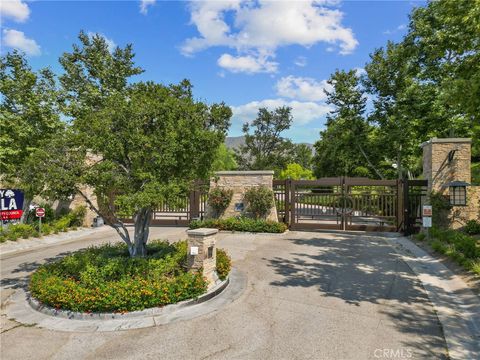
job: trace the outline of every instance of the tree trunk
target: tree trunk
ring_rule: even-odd
[[[23,211],[20,221],[22,224],[25,223],[26,220],[29,213],[31,203],[33,199],[30,197],[24,196],[24,200],[22,210]]]
[[[149,228],[151,217],[151,208],[142,208],[135,214],[134,219],[135,223],[134,238],[133,244],[129,248],[130,255],[133,257],[142,257],[146,256],[147,252],[146,245],[148,239],[149,233]]]

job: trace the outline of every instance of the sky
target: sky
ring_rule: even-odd
[[[131,1],[46,1],[4,0],[0,3],[1,27],[0,51],[2,55],[15,48],[25,52],[33,69],[49,67],[59,74],[62,70],[57,60],[63,52],[71,51],[80,30],[93,34],[98,33],[105,37],[111,47],[133,44],[136,64],[146,71],[133,79],[140,81],[150,80],[165,84],[177,83],[186,77],[193,83],[195,98],[209,103],[224,102],[232,108],[233,114],[229,136],[241,136],[242,124],[254,119],[259,107],[291,106],[293,118],[292,127],[284,134],[297,142],[315,143],[325,123],[325,117],[329,110],[323,89],[329,89],[326,81],[336,69],[355,69],[360,74],[374,49],[385,45],[388,40],[399,41],[407,30],[409,13],[415,6],[422,6],[424,2],[404,1],[344,1],[336,0],[292,1],[237,0],[227,1],[167,1],[153,0]]]

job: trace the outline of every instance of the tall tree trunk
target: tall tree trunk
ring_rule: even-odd
[[[151,217],[151,208],[142,208],[135,214],[134,218],[135,224],[134,235],[134,239],[133,243],[129,248],[130,255],[133,257],[141,257],[145,256],[147,252],[146,245],[148,239],[149,233],[149,228]]]
[[[20,220],[21,223],[25,223],[26,220],[29,213],[31,203],[33,199],[29,196],[25,196],[24,194],[24,200],[22,210],[23,212],[21,217]]]

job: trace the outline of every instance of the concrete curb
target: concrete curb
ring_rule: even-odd
[[[150,308],[144,310],[121,313],[87,313],[56,309],[44,304],[40,303],[37,299],[33,298],[29,292],[26,292],[29,305],[35,310],[49,316],[67,319],[84,320],[96,320],[119,319],[133,319],[148,316],[157,316],[166,313],[170,313],[181,308],[188,306],[202,303],[209,300],[222,292],[229,285],[229,277],[227,279],[216,284],[211,290],[195,299],[189,299],[181,302],[160,307]]]
[[[160,310],[147,309],[134,316],[125,316],[134,313],[114,314],[115,318],[67,318],[58,314],[54,316],[33,309],[28,300],[26,291],[20,289],[7,300],[5,311],[7,317],[25,325],[65,332],[104,332],[137,329],[165,325],[179,321],[185,321],[217,311],[238,299],[247,287],[247,276],[233,267],[229,277],[229,281],[225,281],[218,285],[207,294],[203,295],[201,303],[196,299],[166,306],[162,308],[154,308]]]
[[[450,358],[454,360],[459,359],[477,359],[480,355],[480,300],[469,288],[467,284],[439,261],[417,246],[405,237],[389,238],[397,252],[413,271],[421,282],[437,313],[438,318],[442,326]]]

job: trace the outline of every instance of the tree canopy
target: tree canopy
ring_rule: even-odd
[[[240,170],[275,170],[279,171],[285,167],[292,154],[293,145],[291,141],[282,136],[282,133],[290,128],[292,121],[291,108],[287,107],[280,107],[270,111],[265,108],[260,108],[257,117],[250,123],[244,124],[243,131],[245,138],[245,144],[239,147],[236,151],[236,159]],[[254,133],[249,133],[252,128]]]
[[[132,256],[144,255],[151,212],[155,207],[165,202],[175,203],[177,196],[195,180],[208,178],[212,164],[228,130],[231,109],[223,104],[208,105],[193,98],[191,84],[187,79],[176,85],[163,85],[150,82],[129,83],[128,78],[140,71],[134,64],[130,45],[123,49],[117,48],[113,54],[109,52],[103,39],[95,36],[92,42],[80,33],[81,47],[75,46],[72,53],[63,55],[61,62],[65,72],[61,79],[62,89],[67,96],[65,108],[71,117],[71,124],[63,136],[58,138],[48,151],[37,152],[37,170],[47,174],[46,182],[51,193],[58,198],[70,194],[80,194],[98,214],[102,216],[107,224],[115,228],[127,245]],[[136,230],[132,240],[121,218],[133,215]],[[84,189],[93,187],[98,206]]]
[[[15,51],[2,56],[0,64],[0,91],[1,95],[0,112],[0,180],[5,184],[23,189],[25,194],[24,215],[33,197],[43,191],[43,185],[40,174],[35,174],[29,165],[33,152],[48,146],[49,140],[61,131],[65,125],[60,121],[60,101],[55,76],[49,69],[43,69],[37,72],[32,70],[23,54]]]

